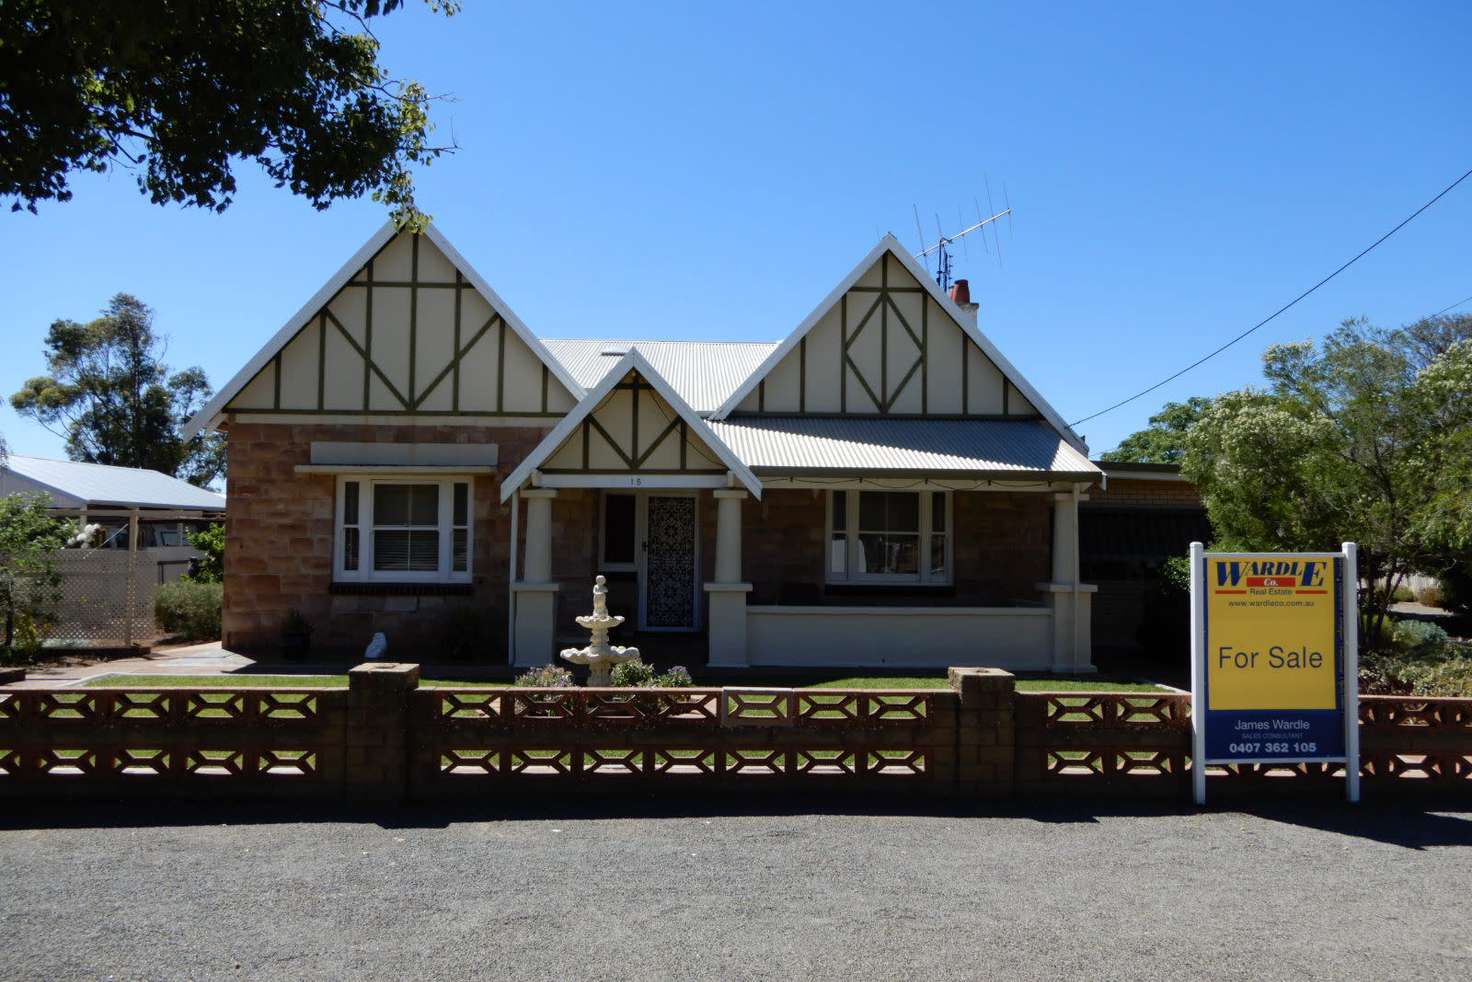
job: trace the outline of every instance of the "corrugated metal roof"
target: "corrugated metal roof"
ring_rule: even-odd
[[[650,364],[697,413],[706,414],[714,411],[763,360],[777,346],[776,342],[648,341],[581,339],[541,339],[544,345],[586,390],[595,386],[620,359],[602,352],[615,351],[621,354],[635,346]]]
[[[146,507],[188,510],[224,510],[226,498],[222,495],[196,487],[182,480],[151,470],[22,456],[11,454],[0,465],[0,473],[8,471],[89,505],[127,507]]]
[[[893,472],[947,473],[1005,478],[1039,476],[1097,478],[1102,472],[1043,421],[1020,421],[852,417],[787,417],[734,417],[710,423],[713,430],[756,474],[860,472],[877,476]]]

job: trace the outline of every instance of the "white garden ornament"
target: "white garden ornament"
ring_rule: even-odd
[[[608,686],[611,682],[611,671],[614,665],[638,659],[640,655],[637,647],[610,646],[608,631],[626,621],[623,615],[610,615],[607,608],[607,590],[605,576],[597,575],[593,589],[594,605],[592,614],[577,617],[576,622],[591,633],[590,645],[580,649],[572,648],[561,650],[561,658],[575,664],[586,665],[590,668],[589,686]]]

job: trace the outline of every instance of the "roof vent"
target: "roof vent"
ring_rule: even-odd
[[[600,351],[600,356],[615,357],[621,357],[628,353],[628,348],[612,347],[607,347]]]

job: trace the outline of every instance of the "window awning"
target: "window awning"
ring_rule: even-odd
[[[765,416],[750,416],[709,422],[712,430],[758,476],[815,476],[844,477],[927,476],[1006,480],[1099,481],[1104,473],[1041,420],[994,420],[986,419]]]

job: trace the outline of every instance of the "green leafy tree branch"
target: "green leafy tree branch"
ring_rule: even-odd
[[[235,161],[253,160],[274,182],[324,209],[334,200],[369,194],[388,205],[401,226],[420,227],[425,219],[415,204],[412,170],[455,148],[431,143],[430,94],[416,81],[395,78],[377,62],[381,47],[372,23],[406,5],[400,0],[0,0],[0,196],[34,212],[38,202],[70,200],[69,173],[123,167],[135,171],[140,190],[156,203],[172,202],[224,211],[236,195]],[[425,0],[432,12],[452,16],[460,6],[450,0]]]

